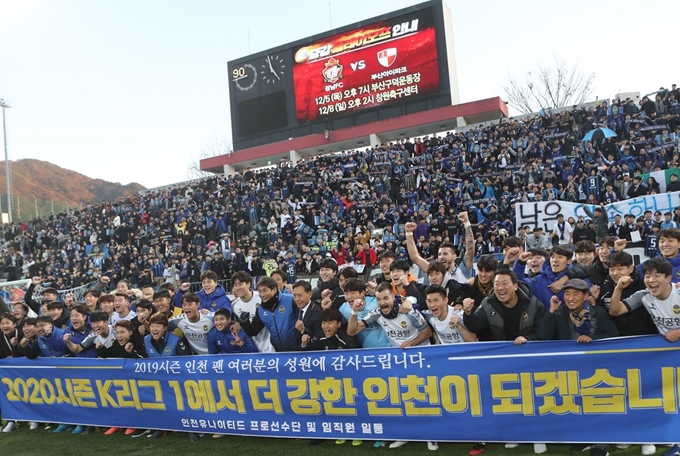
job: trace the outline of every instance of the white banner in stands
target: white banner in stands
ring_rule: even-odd
[[[575,219],[582,215],[588,218],[580,204],[561,201],[543,201],[539,202],[525,202],[516,204],[516,228],[527,226],[532,229],[538,226],[543,228],[547,232],[551,232],[557,220],[557,215],[562,214],[567,221],[571,216]],[[615,215],[633,214],[636,218],[642,215],[648,210],[653,212],[660,211],[661,213],[672,212],[674,208],[680,206],[680,192],[644,196],[617,202],[607,206],[607,210],[610,222],[614,219]],[[590,210],[592,211],[599,206],[589,205]]]

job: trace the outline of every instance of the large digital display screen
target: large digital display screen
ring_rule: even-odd
[[[238,123],[239,128],[238,133],[240,137],[246,137],[255,135],[287,126],[286,107],[286,91],[280,91],[274,93],[239,102],[237,107]]]
[[[295,99],[296,119],[300,123],[346,114],[386,104],[407,101],[421,96],[435,93],[440,90],[440,80],[433,10],[428,8],[332,36],[294,50],[293,75]]]

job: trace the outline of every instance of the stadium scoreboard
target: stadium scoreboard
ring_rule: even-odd
[[[233,142],[236,150],[321,132],[359,125],[449,105],[453,102],[450,78],[456,78],[449,59],[452,49],[447,49],[446,10],[441,0],[436,0],[414,6],[232,61],[228,64]]]

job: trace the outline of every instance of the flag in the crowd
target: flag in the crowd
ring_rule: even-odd
[[[667,184],[671,182],[670,177],[673,174],[678,174],[680,177],[680,168],[671,168],[669,169],[641,174],[642,181],[646,183],[649,177],[653,177],[658,182],[660,189],[660,193],[665,193]]]

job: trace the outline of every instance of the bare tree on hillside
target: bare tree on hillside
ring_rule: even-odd
[[[524,114],[550,109],[566,107],[586,102],[592,94],[594,85],[595,73],[586,73],[578,64],[570,65],[556,56],[551,64],[538,64],[535,71],[531,71],[520,77],[508,76],[507,82],[503,87],[508,104]]]
[[[214,173],[208,172],[201,170],[199,161],[206,158],[215,157],[222,155],[229,155],[233,153],[233,144],[225,138],[216,137],[206,144],[202,149],[198,160],[192,158],[189,162],[187,172],[187,176],[189,180],[204,178],[214,175]]]

